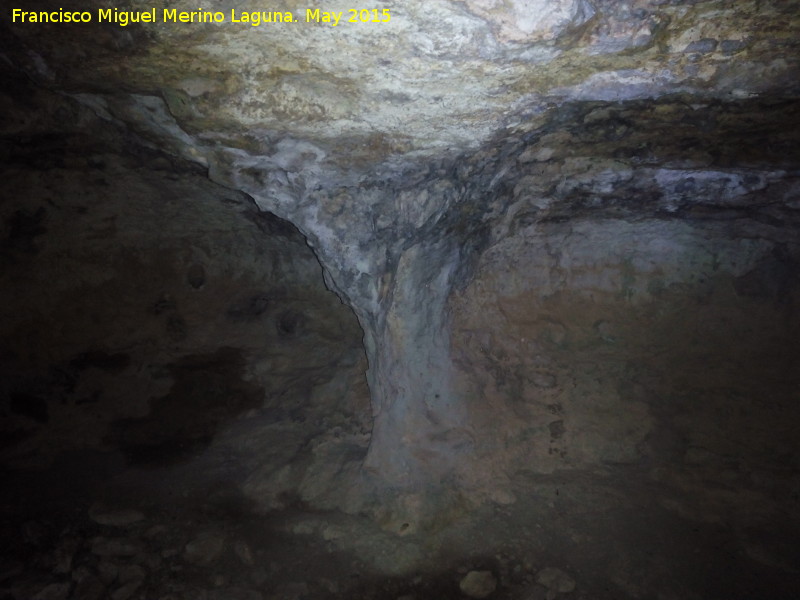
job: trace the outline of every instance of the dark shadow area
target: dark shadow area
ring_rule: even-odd
[[[161,466],[187,459],[208,447],[218,428],[247,410],[261,408],[265,391],[257,385],[242,380],[246,359],[241,350],[233,348],[221,348],[212,354],[184,356],[175,363],[164,366],[174,382],[167,396],[152,399],[150,413],[143,419],[125,419],[114,422],[106,443],[121,449],[133,465]]]

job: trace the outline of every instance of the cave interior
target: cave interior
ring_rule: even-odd
[[[101,1],[85,0],[89,23],[22,22],[5,9],[0,21],[0,170],[0,600],[438,600],[472,598],[520,600],[741,600],[800,599],[800,4],[783,0],[374,0],[363,5],[379,19],[348,22],[344,2],[274,3],[291,22],[234,23],[100,22]],[[200,10],[191,3],[128,1],[127,11]],[[310,6],[344,13],[339,26],[313,22]],[[221,13],[261,9],[244,0],[208,4]],[[53,0],[34,0],[24,10],[63,15]]]

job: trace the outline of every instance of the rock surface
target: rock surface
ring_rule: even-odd
[[[384,2],[365,23],[342,7],[343,21],[313,18],[314,10],[284,2],[281,22],[264,22],[255,27],[234,20],[247,7],[237,0],[218,23],[174,23],[163,12],[157,23],[91,23],[70,28],[11,22],[6,69],[52,91],[60,90],[108,123],[127,127],[146,145],[206,170],[212,181],[249,194],[259,206],[298,226],[324,267],[326,283],[352,307],[364,332],[374,425],[365,467],[391,487],[415,488],[454,475],[455,466],[486,445],[474,435],[474,415],[458,386],[462,377],[454,368],[447,305],[454,289],[467,287],[483,250],[535,225],[582,214],[625,220],[733,218],[760,207],[775,219],[793,222],[795,185],[798,64],[791,5],[781,2],[547,0],[509,1]],[[197,343],[198,330],[169,291],[151,301],[173,343]],[[257,292],[230,301],[228,317],[242,323],[263,313],[269,300]],[[207,268],[199,251],[180,257],[190,291],[204,290]],[[309,319],[290,312],[277,316],[290,331]],[[17,216],[34,229],[42,214],[31,208]],[[547,375],[532,375],[535,385],[547,390],[556,385]],[[154,434],[136,426],[128,436],[132,442]],[[171,9],[199,15],[198,8],[179,1]],[[126,418],[137,419],[146,408],[129,408]],[[202,426],[188,445],[209,434]],[[145,10],[145,3],[134,1],[129,11]]]
[[[212,533],[204,535],[193,540],[186,545],[184,553],[184,558],[188,562],[200,565],[208,565],[215,561],[221,555],[225,548],[225,539],[218,535]]]
[[[317,25],[311,7],[287,0],[272,5],[288,22],[234,23],[233,14],[262,15],[245,0],[202,6],[179,0],[160,5],[132,0],[121,11],[157,10],[158,23],[36,23],[0,18],[0,157],[0,537],[18,542],[0,555],[0,598],[353,598],[458,598],[463,573],[489,573],[476,583],[498,599],[572,593],[594,599],[792,597],[797,594],[800,481],[796,434],[800,377],[800,69],[797,3],[775,0],[385,0],[350,22],[349,4],[328,1]],[[163,11],[210,12],[219,9],[224,23],[163,22]],[[55,0],[36,0],[26,11],[60,11]],[[107,2],[86,0],[84,8],[96,17]]]
[[[576,587],[576,582],[564,572],[557,568],[553,567],[546,567],[537,573],[536,578],[537,582],[555,594],[572,592]]]
[[[471,571],[459,582],[459,587],[462,593],[471,598],[476,598],[480,599],[490,597],[497,587],[497,581],[491,571]]]
[[[120,527],[126,527],[139,522],[145,519],[144,514],[140,511],[133,509],[121,509],[112,511],[104,510],[102,506],[93,506],[90,510],[90,516],[93,521],[101,525]]]

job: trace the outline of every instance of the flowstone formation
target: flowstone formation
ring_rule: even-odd
[[[147,169],[151,158],[192,174],[190,187],[201,197],[231,192],[231,211],[253,206],[292,230],[289,256],[248,241],[248,254],[273,256],[284,272],[293,259],[323,323],[290,356],[314,351],[314,366],[347,372],[302,388],[314,407],[346,398],[342,417],[322,439],[298,428],[286,441],[294,454],[250,462],[237,481],[249,501],[266,511],[291,507],[294,501],[349,513],[368,512],[388,533],[408,536],[437,531],[490,500],[493,506],[616,510],[610,498],[650,498],[641,481],[670,491],[654,504],[670,518],[722,528],[733,521],[741,551],[764,568],[795,573],[780,544],[755,542],[759,528],[785,514],[789,529],[798,526],[797,450],[791,425],[799,416],[800,41],[797,3],[776,0],[388,0],[363,6],[367,16],[342,1],[306,4],[283,0],[268,7],[283,18],[237,21],[232,16],[262,10],[244,0],[202,6],[202,12],[220,11],[225,19],[202,23],[197,3],[129,1],[127,14],[154,12],[152,23],[97,18],[105,3],[88,0],[86,23],[23,22],[4,14],[2,51],[4,76],[26,91],[5,93],[7,139],[24,137],[32,146],[48,142],[34,115],[45,111],[58,121],[53,98],[62,98],[70,119],[81,114],[99,142],[109,135],[137,155],[136,169]],[[245,337],[248,361],[226,354],[219,377],[239,380],[243,364],[260,377],[283,363],[257,366],[256,354],[292,337],[312,309],[291,306],[303,294],[287,294],[270,308],[278,324],[269,340]],[[663,574],[633,584],[636,559],[605,565],[618,589],[633,598],[664,586]],[[447,544],[370,557],[382,570],[403,573]],[[6,221],[7,240],[33,236],[46,223],[35,202]],[[312,282],[311,249],[328,288],[354,312],[362,331]],[[363,335],[371,415],[360,405],[356,373],[363,366],[353,340]],[[174,218],[227,223],[218,208],[194,209]],[[238,383],[242,405],[231,412],[260,409],[252,388]],[[235,301],[226,311],[260,311],[258,293]],[[701,597],[701,579],[672,587],[675,596]],[[270,443],[236,445],[236,456],[268,454]],[[207,276],[194,266],[194,253],[182,257],[191,283]],[[25,111],[24,95],[46,97],[48,108]],[[267,285],[255,265],[246,273],[253,286]],[[137,440],[153,433],[133,426],[125,435]],[[50,0],[24,10],[59,11]],[[604,536],[580,511],[595,542]],[[334,411],[314,412],[322,430]],[[648,512],[644,529],[664,515]],[[172,379],[180,380],[181,363],[173,364]]]
[[[261,208],[290,221],[303,232],[324,267],[327,283],[354,309],[365,332],[375,427],[366,465],[395,486],[406,487],[452,475],[456,464],[472,455],[485,426],[472,420],[461,393],[455,389],[447,301],[454,286],[468,284],[472,265],[485,247],[500,240],[520,215],[532,223],[571,211],[576,204],[633,218],[658,214],[679,217],[709,197],[718,210],[755,210],[757,196],[769,197],[770,207],[792,194],[791,170],[796,164],[795,142],[797,67],[791,2],[615,2],[570,0],[553,2],[383,2],[390,22],[306,23],[307,9],[289,1],[275,8],[295,13],[297,22],[243,28],[233,23],[95,23],[76,25],[6,23],[14,43],[5,51],[8,61],[40,84],[77,100],[111,123],[123,123],[153,145],[206,168],[213,181],[249,194]],[[196,11],[195,5],[175,1],[169,11]],[[326,11],[351,15],[341,3],[325,6]],[[132,2],[129,12],[150,10],[144,2]],[[250,6],[234,1],[227,9],[244,10]]]

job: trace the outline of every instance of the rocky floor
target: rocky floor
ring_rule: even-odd
[[[794,598],[800,594],[800,552],[796,546],[798,526],[772,506],[725,513],[705,495],[677,486],[665,474],[660,482],[639,467],[612,467],[599,471],[544,476],[519,474],[506,504],[463,505],[423,531],[388,532],[367,516],[315,509],[298,499],[285,501],[280,508],[264,511],[218,470],[209,478],[208,457],[196,456],[181,465],[133,467],[120,455],[85,453],[66,456],[48,471],[3,472],[0,593],[2,600],[290,600],[338,598],[406,600],[480,598],[532,600],[657,598],[667,600]]]

